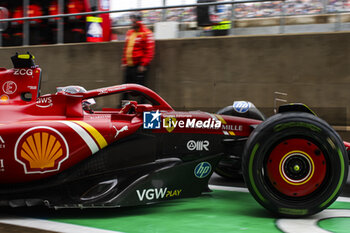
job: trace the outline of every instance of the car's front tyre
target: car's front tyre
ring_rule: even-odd
[[[299,112],[292,112],[275,115],[263,122],[253,131],[246,144],[242,160],[242,171],[247,186],[255,199],[263,206],[276,215],[290,217],[299,217],[311,215],[320,212],[334,202],[339,195],[346,181],[348,172],[348,159],[343,142],[338,135],[326,122],[311,114]]]

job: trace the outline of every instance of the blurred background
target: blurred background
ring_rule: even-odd
[[[127,28],[130,24],[129,15],[140,8],[143,16],[143,22],[155,30],[156,38],[162,39],[167,38],[177,38],[218,35],[237,35],[300,32],[320,32],[348,30],[350,19],[348,13],[350,9],[350,0],[295,0],[277,1],[249,0],[245,1],[203,0],[14,0],[8,1],[0,0],[0,19],[9,18],[9,19],[27,17],[42,17],[29,20],[17,20],[1,23],[1,46],[7,46],[86,42],[113,41],[124,41]],[[90,16],[94,16],[103,19],[99,23],[100,29],[94,26],[95,34],[100,30],[104,31],[101,38],[92,40],[88,38],[87,31],[92,23]],[[107,14],[75,15],[74,14],[106,10]],[[53,16],[59,14],[73,14],[72,16],[46,18],[42,16]],[[222,4],[205,6],[194,6],[198,3],[224,3]],[[164,33],[164,27],[169,28]],[[231,4],[223,4],[226,2],[231,2]],[[177,5],[182,7],[172,8]],[[185,5],[193,5],[186,8]]]
[[[16,52],[25,52],[29,51],[35,55],[37,64],[43,69],[42,94],[55,92],[57,86],[80,85],[89,90],[123,83],[123,73],[120,67],[126,32],[130,27],[129,15],[136,11],[142,13],[143,21],[154,33],[156,44],[155,58],[150,65],[148,87],[154,90],[168,102],[175,110],[200,110],[215,112],[224,106],[231,105],[235,99],[251,101],[268,116],[273,114],[275,92],[287,93],[287,102],[301,102],[310,106],[320,116],[341,130],[347,132],[350,121],[350,93],[350,14],[350,0],[297,0],[275,1],[247,0],[226,1],[216,0],[45,0],[16,0],[6,1],[0,0],[0,57],[3,67],[11,68],[10,57]],[[101,104],[106,107],[118,106],[119,99],[112,97]]]

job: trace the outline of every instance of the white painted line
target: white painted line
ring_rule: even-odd
[[[225,186],[213,185],[209,185],[209,188],[215,190],[231,191],[234,192],[242,192],[249,193],[249,190],[247,188],[235,187]]]
[[[277,227],[284,232],[289,233],[311,232],[314,233],[329,233],[330,231],[325,230],[319,227],[317,224],[320,220],[332,218],[337,218],[344,217],[349,218],[350,216],[350,210],[340,209],[326,209],[320,213],[306,218],[304,219],[278,219],[276,222]]]
[[[336,201],[345,202],[350,202],[350,198],[348,197],[338,197]]]
[[[30,218],[12,216],[8,216],[0,215],[0,223],[15,225],[23,227],[33,228],[37,229],[50,231],[62,233],[120,233],[122,232],[106,230],[95,228],[76,225],[72,224],[56,222],[52,221]]]
[[[71,224],[39,219],[0,215],[0,223],[32,228],[62,233],[122,233],[118,231],[105,230],[96,228],[82,226]],[[290,233],[310,232],[315,233],[328,233],[330,232],[318,227],[317,222],[323,219],[333,218],[340,217],[350,217],[350,210],[332,209],[326,209],[320,213],[309,217],[304,219],[279,219],[275,222],[279,229],[285,232]],[[249,193],[248,188],[213,185],[209,185],[209,189],[227,191]],[[336,201],[346,202],[350,202],[350,198],[346,197],[339,197]]]
[[[249,190],[247,188],[235,187],[226,186],[216,185],[209,185],[209,188],[215,190],[231,191],[234,192],[242,192],[249,193]],[[335,200],[337,201],[342,202],[349,202],[350,204],[350,197],[339,197]]]

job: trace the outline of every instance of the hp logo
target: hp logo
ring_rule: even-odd
[[[212,168],[211,169],[211,164],[207,162],[202,162],[200,163],[195,167],[194,174],[197,178],[204,178],[208,176],[211,172]]]
[[[247,112],[251,106],[251,103],[250,102],[242,101],[236,101],[233,103],[233,107],[236,112],[243,113]]]

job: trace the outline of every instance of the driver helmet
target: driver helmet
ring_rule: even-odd
[[[70,94],[83,93],[88,91],[83,87],[79,86],[71,85],[72,86],[61,87],[57,87],[57,92],[63,91]],[[83,100],[83,107],[92,105],[96,104],[95,100],[92,98],[88,99]]]

